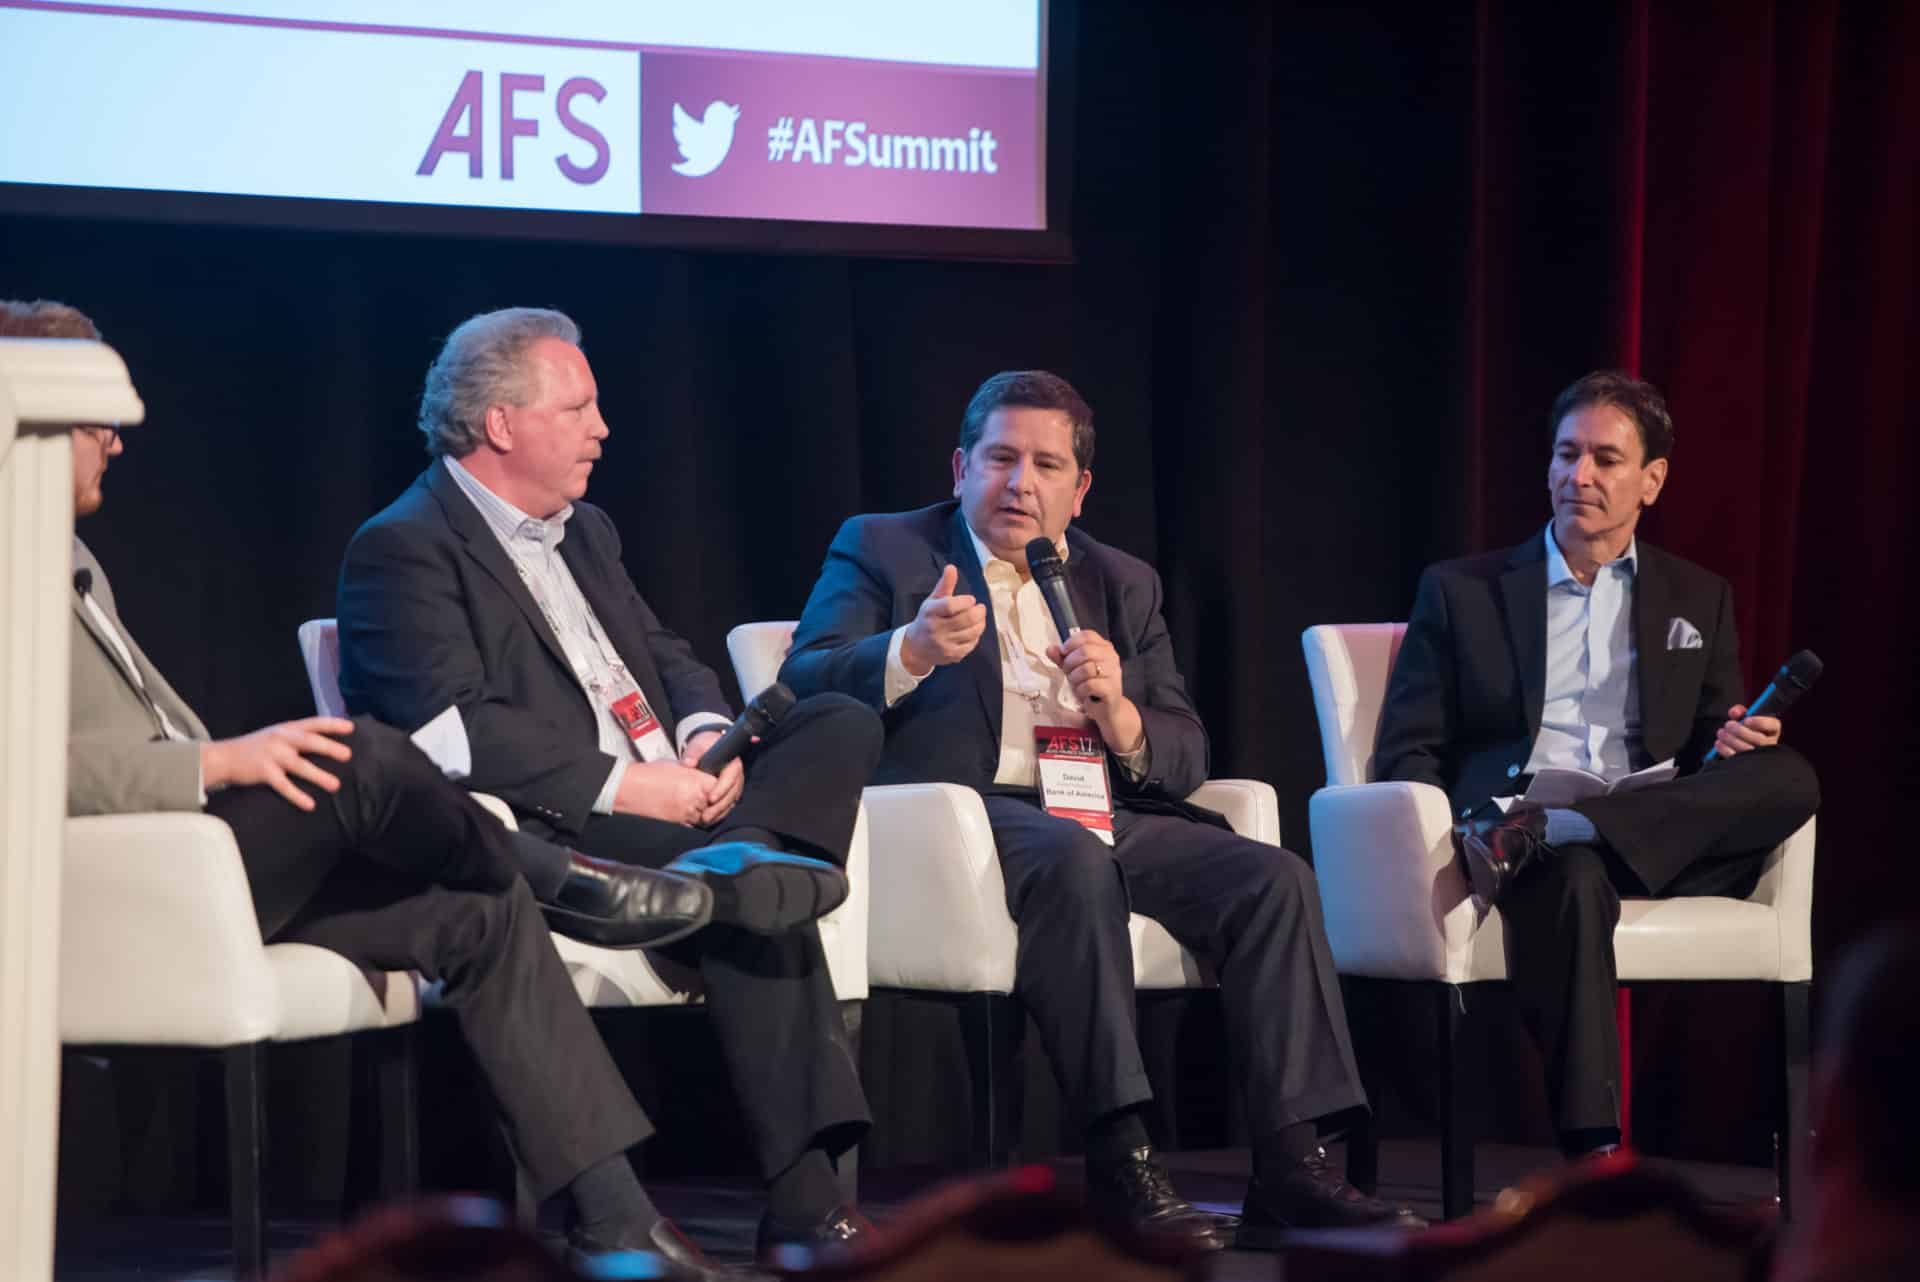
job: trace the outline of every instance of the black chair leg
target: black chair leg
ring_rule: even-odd
[[[420,1185],[420,1164],[418,1111],[418,1025],[410,1024],[373,1036],[381,1134],[380,1185],[383,1197],[406,1197],[418,1192]]]
[[[1014,1022],[1024,1016],[1024,1011],[1010,996],[992,993],[968,993],[961,998],[963,1040],[968,1058],[971,1098],[970,1164],[977,1169],[995,1169],[1006,1166],[1012,1143],[1011,1122],[1004,1107],[1009,1091],[1017,1088],[1015,1053],[1016,1036]]]
[[[1780,1069],[1778,1128],[1776,1136],[1776,1169],[1777,1189],[1782,1219],[1792,1219],[1794,1203],[1793,1186],[1811,1132],[1807,1098],[1810,1054],[1809,982],[1779,984],[1778,1019],[1782,1057]]]
[[[1459,1071],[1460,1052],[1459,1039],[1464,1018],[1464,993],[1458,985],[1442,984],[1436,986],[1440,1063],[1442,1199],[1443,1217],[1452,1220],[1472,1212],[1475,1188],[1473,1138],[1463,1076]]]
[[[843,1201],[849,1204],[857,1204],[859,1195],[859,1149],[856,1145],[840,1155],[836,1163],[836,1178]],[[857,1000],[848,1000],[840,1003],[850,1057],[856,1065],[860,1063],[861,1037],[865,1003]]]
[[[1377,1051],[1370,1037],[1363,1046],[1362,1032],[1370,1031],[1362,1025],[1355,1025],[1354,1050],[1361,1067],[1362,1084],[1370,1106],[1362,1111],[1346,1132],[1346,1169],[1348,1183],[1370,1195],[1376,1194],[1378,1186],[1378,1109],[1380,1105],[1380,1082],[1366,1071]],[[1368,1006],[1361,994],[1384,989],[1386,985],[1375,985],[1361,977],[1343,976],[1341,980],[1344,1002],[1352,1022],[1355,1012]]]
[[[267,1261],[263,1182],[266,1135],[264,1104],[264,1042],[227,1048],[223,1053],[224,1062],[234,1276],[241,1282],[256,1282],[265,1277]]]

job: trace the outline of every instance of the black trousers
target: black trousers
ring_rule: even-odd
[[[1599,846],[1566,846],[1528,868],[1502,897],[1511,983],[1524,1021],[1542,1052],[1556,1125],[1563,1132],[1618,1127],[1620,1053],[1615,1004],[1617,978],[1613,942],[1622,896],[1663,898],[1697,895],[1744,897],[1752,893],[1767,854],[1811,818],[1819,804],[1818,780],[1806,759],[1790,748],[1776,747],[1735,754],[1710,768],[1663,784],[1577,803],[1604,840]]]
[[[710,926],[664,952],[696,968],[762,1173],[771,1178],[815,1146],[835,1156],[858,1143],[871,1119],[816,927],[809,925],[778,936],[762,936],[727,926]],[[723,841],[746,838],[844,865],[862,790],[878,760],[883,735],[878,717],[857,701],[837,693],[802,699],[747,756],[745,789],[732,811],[710,830],[632,815],[594,816],[578,842],[585,853],[633,864],[661,867],[688,850]]]
[[[247,870],[263,935],[269,942],[295,941],[326,947],[373,971],[411,969],[437,981],[498,1104],[509,1140],[539,1197],[556,1192],[588,1167],[643,1140],[653,1129],[629,1093],[575,992],[516,864],[506,829],[438,771],[404,735],[367,718],[356,718],[352,761],[323,763],[343,785],[334,795],[301,785],[320,804],[304,813],[263,785],[213,793],[206,810],[231,826]]]
[[[1231,1059],[1246,1084],[1248,1121],[1257,1140],[1293,1123],[1317,1119],[1365,1104],[1312,869],[1299,855],[1179,816],[1116,812],[1116,846],[1109,848],[1077,823],[1049,815],[1025,796],[989,795],[984,798],[1006,882],[1008,907],[1018,929],[1015,991],[1032,1014],[1065,1091],[1086,1121],[1152,1098],[1135,1032],[1135,994],[1127,914],[1137,912],[1159,921],[1181,944],[1211,963],[1219,974]]]

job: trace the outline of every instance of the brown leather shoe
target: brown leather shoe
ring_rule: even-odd
[[[1509,885],[1545,848],[1546,817],[1543,807],[1517,802],[1507,813],[1454,825],[1452,832],[1456,853],[1465,865],[1475,894],[1490,905],[1497,904]]]

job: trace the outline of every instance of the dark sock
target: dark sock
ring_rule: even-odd
[[[1255,1177],[1265,1180],[1277,1179],[1296,1167],[1319,1148],[1318,1128],[1310,1120],[1291,1124],[1256,1141],[1253,1156]]]
[[[798,1228],[813,1225],[825,1219],[842,1202],[834,1164],[820,1148],[809,1148],[798,1160],[770,1180],[768,1214],[777,1224]]]
[[[640,1184],[625,1153],[614,1154],[589,1168],[567,1185],[580,1226],[597,1236],[611,1240],[626,1232],[636,1236],[647,1233],[662,1217]]]
[[[1112,1163],[1124,1160],[1135,1150],[1149,1146],[1151,1142],[1140,1111],[1137,1107],[1128,1107],[1108,1113],[1096,1119],[1088,1126],[1086,1136],[1086,1157],[1089,1163]]]
[[[714,835],[715,842],[745,842],[759,844],[776,851],[783,850],[783,845],[777,835],[763,827],[747,825],[718,830]]]
[[[542,902],[552,902],[559,892],[569,872],[572,852],[565,847],[523,831],[510,833],[510,840],[518,860],[521,871],[536,899]]]
[[[1563,1154],[1570,1158],[1581,1157],[1609,1146],[1617,1147],[1621,1141],[1620,1131],[1612,1126],[1569,1130],[1561,1133],[1560,1140]]]

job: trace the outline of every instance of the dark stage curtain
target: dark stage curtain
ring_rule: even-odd
[[[219,733],[310,710],[292,634],[301,619],[331,613],[336,559],[355,525],[401,490],[425,461],[410,423],[421,375],[444,333],[472,311],[514,303],[560,305],[582,321],[613,435],[592,493],[620,522],[629,568],[654,605],[724,673],[723,633],[738,621],[794,615],[842,518],[942,499],[959,411],[979,379],[1001,367],[1049,366],[1074,380],[1096,407],[1101,441],[1085,526],[1162,567],[1176,645],[1214,736],[1215,772],[1274,781],[1290,845],[1307,848],[1306,800],[1323,776],[1298,634],[1314,622],[1403,618],[1424,563],[1524,537],[1545,522],[1546,407],[1558,387],[1598,365],[1632,367],[1669,390],[1679,430],[1673,477],[1647,536],[1733,578],[1753,687],[1793,648],[1816,648],[1831,671],[1788,730],[1823,769],[1816,945],[1822,959],[1920,890],[1893,816],[1916,761],[1903,560],[1920,544],[1911,489],[1920,126],[1920,11],[1899,1],[1550,7],[1508,2],[1158,5],[1102,1],[1071,12],[1074,263],[1041,265],[706,253],[563,244],[0,217],[0,291],[65,298],[92,312],[128,360],[150,412],[107,477],[108,508],[85,524],[134,630]],[[1760,995],[1708,1002],[1661,994],[1635,1036],[1643,1143],[1702,1156],[1764,1157],[1772,1039]],[[1547,1133],[1526,1050],[1511,1036],[1489,1049],[1499,1131],[1519,1139]],[[1399,1083],[1421,1111],[1418,1044],[1398,1033]]]

